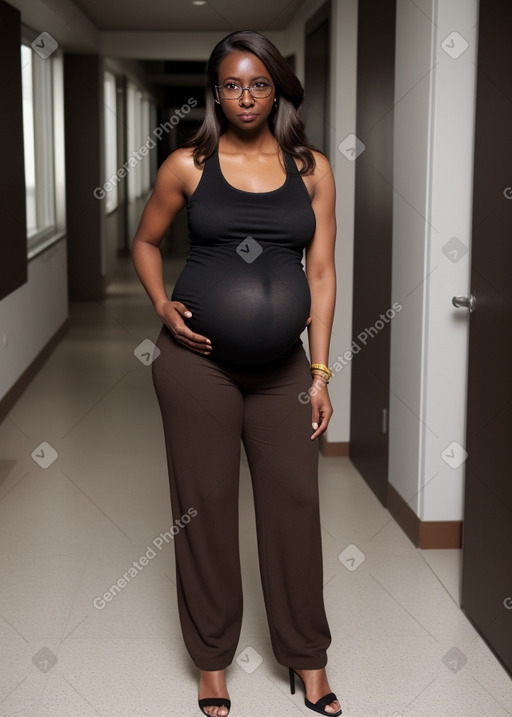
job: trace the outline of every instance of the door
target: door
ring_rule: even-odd
[[[356,160],[354,245],[353,308],[350,440],[350,459],[382,503],[387,504],[389,446],[387,428],[389,404],[390,340],[390,321],[382,321],[381,316],[391,309],[391,276],[392,242],[394,80],[395,64],[395,0],[382,0],[378,3],[368,0],[360,0],[358,16],[357,105],[356,136],[366,147]]]
[[[319,150],[328,155],[329,151],[329,93],[330,37],[330,5],[327,1],[307,22],[305,32],[305,84],[304,119],[308,140]]]
[[[507,668],[512,672],[512,461],[510,451],[512,432],[512,97],[511,69],[512,65],[512,3],[508,0],[481,0],[479,12],[473,208],[471,288],[476,300],[474,311],[470,313],[466,450],[465,499],[463,530],[462,608]]]
[[[3,170],[0,177],[0,225],[2,229],[2,237],[0,243],[0,300],[27,282],[27,223],[26,218],[23,128],[22,70],[20,45],[21,31],[21,15],[19,10],[0,0],[0,22],[3,40],[0,46],[0,64],[6,71],[6,80],[2,86],[2,101],[0,143],[0,152]]]

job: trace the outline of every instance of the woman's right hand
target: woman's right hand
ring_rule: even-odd
[[[189,318],[193,315],[182,302],[168,300],[163,302],[155,308],[158,315],[163,322],[171,332],[175,340],[185,347],[208,356],[212,348],[210,339],[191,331],[189,327],[185,324],[184,318]]]

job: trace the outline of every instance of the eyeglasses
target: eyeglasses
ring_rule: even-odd
[[[237,100],[241,98],[246,89],[254,99],[263,99],[270,96],[274,87],[274,86],[262,81],[256,82],[251,87],[241,87],[235,83],[229,82],[220,86],[215,86],[217,93],[219,99]]]

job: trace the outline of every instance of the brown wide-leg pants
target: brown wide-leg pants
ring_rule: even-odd
[[[309,364],[300,341],[285,357],[263,368],[237,369],[213,361],[178,344],[164,325],[156,342],[161,353],[152,365],[153,379],[162,415],[168,462],[172,514],[175,522],[183,516],[193,516],[174,537],[179,615],[185,644],[196,666],[204,670],[220,670],[233,661],[240,634],[243,606],[238,530],[239,473],[242,439],[249,463],[254,496],[260,572],[273,652],[280,665],[306,669],[324,668],[331,637],[323,603],[323,572],[318,487],[318,441],[311,441],[311,405],[298,399],[311,387]]]

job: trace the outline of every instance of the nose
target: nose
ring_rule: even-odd
[[[248,88],[244,89],[239,101],[241,105],[246,106],[250,106],[254,104],[254,99],[248,89],[246,89]]]

